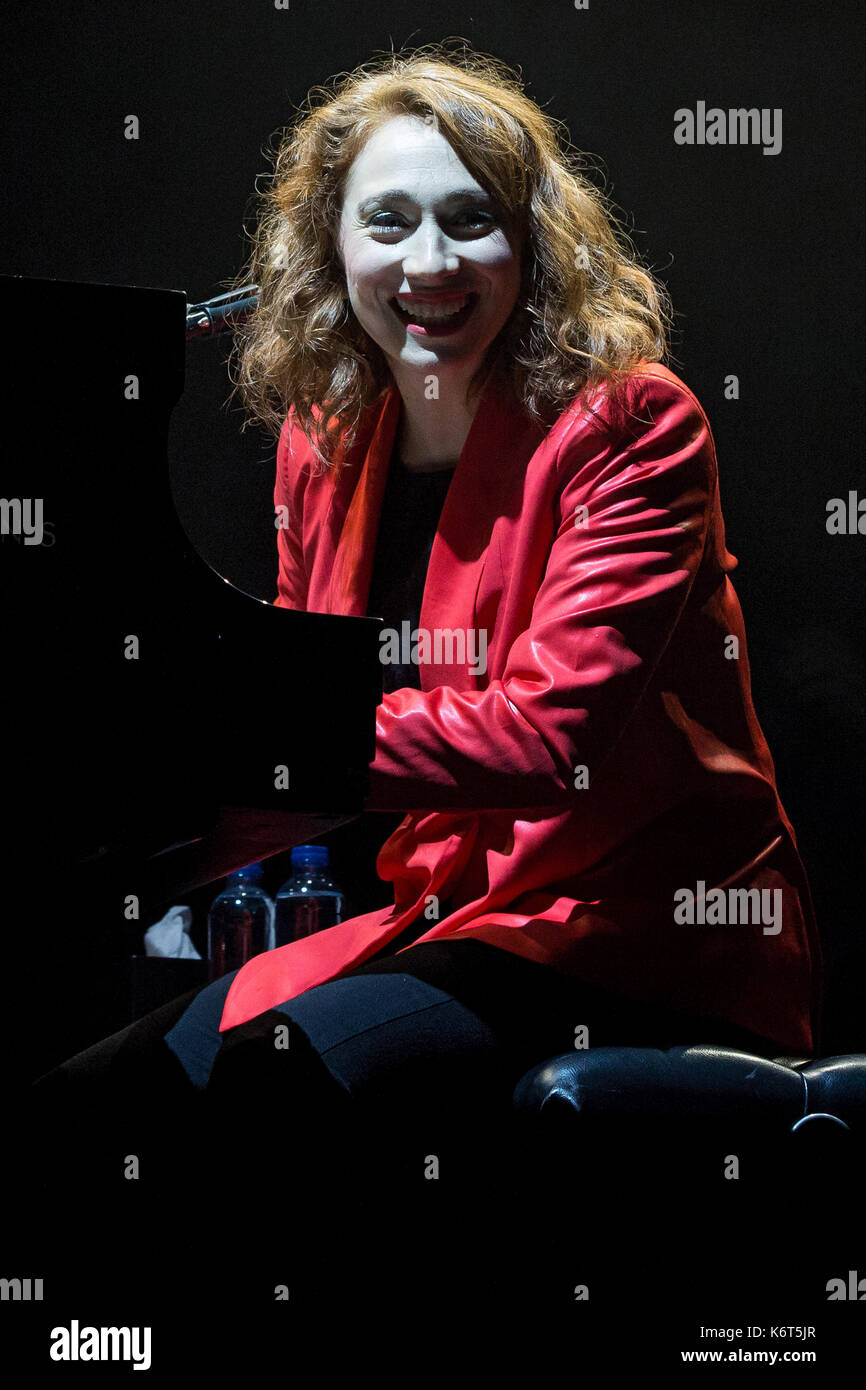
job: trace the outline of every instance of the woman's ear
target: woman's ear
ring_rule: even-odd
[[[334,252],[338,266],[345,278],[345,263],[342,251],[339,230],[333,235]]]

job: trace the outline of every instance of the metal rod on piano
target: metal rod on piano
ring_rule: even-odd
[[[228,332],[250,315],[258,303],[259,289],[257,285],[251,284],[210,299],[205,302],[188,307],[186,319],[186,340],[211,337]]]

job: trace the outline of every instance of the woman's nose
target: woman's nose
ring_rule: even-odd
[[[405,276],[433,274],[458,271],[460,266],[459,257],[439,227],[422,227],[418,228],[406,250],[403,261],[403,268]]]

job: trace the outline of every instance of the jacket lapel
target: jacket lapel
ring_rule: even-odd
[[[387,392],[366,451],[363,466],[348,509],[335,554],[327,594],[327,612],[347,615],[364,616],[371,582],[376,539],[389,464],[400,414],[401,397],[393,385]]]
[[[421,607],[420,627],[432,635],[462,629],[466,643],[463,661],[433,661],[433,656],[459,655],[459,648],[449,651],[446,641],[438,653],[435,647],[420,667],[422,690],[446,684],[467,690],[485,686],[486,677],[473,671],[469,632],[474,631],[475,603],[493,527],[513,486],[519,487],[529,460],[544,435],[514,399],[498,371],[494,370],[484,389],[445,500],[432,547]],[[338,542],[328,589],[327,612],[358,615],[366,613],[383,498],[400,415],[401,398],[395,385],[386,394]]]
[[[545,432],[525,414],[497,370],[488,380],[446,496],[430,555],[419,625],[429,633],[463,630],[465,641],[465,660],[421,665],[421,684],[425,691],[446,684],[465,691],[487,687],[486,671],[475,673],[470,643],[474,644],[477,658],[479,637],[476,628],[476,601],[495,523],[511,502],[519,510],[522,483],[528,463]],[[484,635],[485,644],[492,640],[492,632]]]

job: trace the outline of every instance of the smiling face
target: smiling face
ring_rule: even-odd
[[[520,284],[520,250],[499,209],[434,126],[414,116],[397,116],[374,132],[351,166],[345,184],[338,240],[351,306],[360,324],[381,349],[398,377],[408,366],[429,372],[452,366],[473,376],[491,342],[505,325],[516,303]]]

